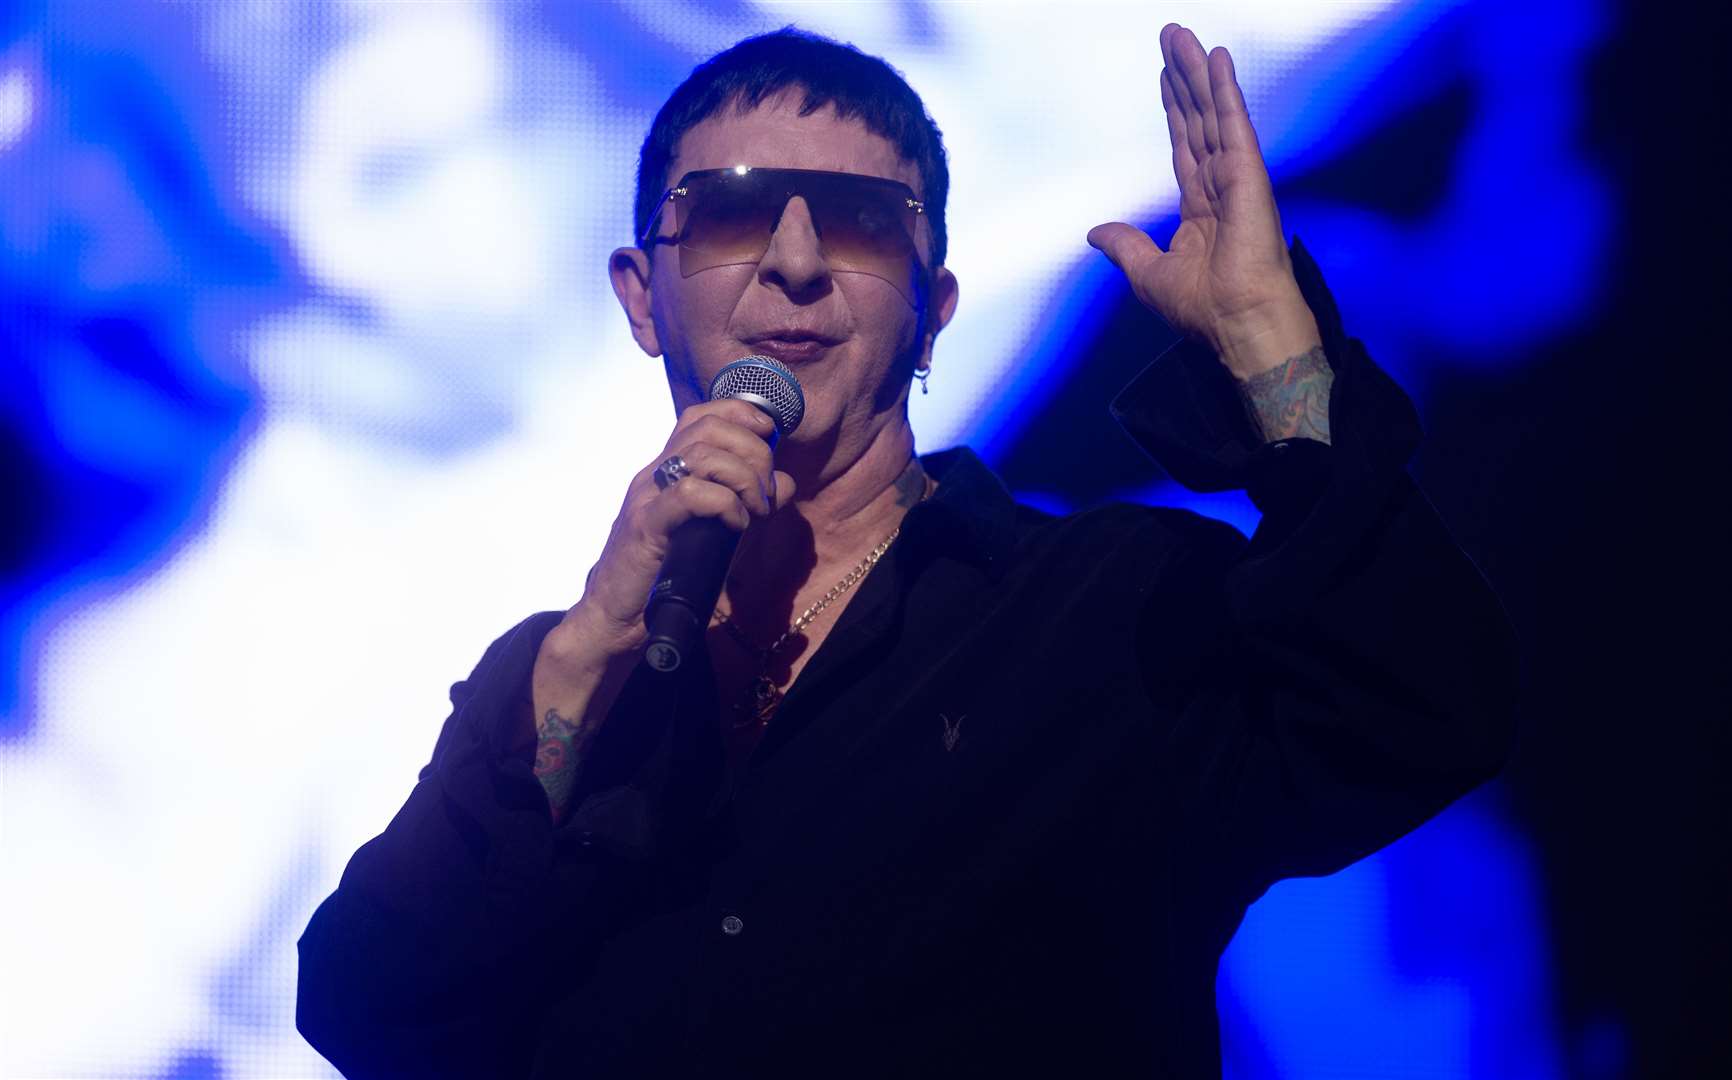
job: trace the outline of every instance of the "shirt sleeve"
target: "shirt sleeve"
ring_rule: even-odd
[[[529,757],[510,750],[510,724],[520,721],[540,640],[561,617],[554,612],[533,616],[491,645],[469,678],[451,688],[452,710],[414,790],[384,832],[355,852],[335,892],[321,904],[299,942],[297,1026],[309,1042],[349,1077],[508,1077],[527,1072],[543,1004],[583,978],[594,947],[638,909],[649,865],[664,845],[677,842],[665,822],[692,819],[689,809],[669,806],[674,793],[694,790],[689,749],[696,741],[675,732],[688,682],[632,676],[580,773],[576,811],[557,829]]]
[[[1263,516],[1249,543],[1227,525],[1190,517],[1190,533],[1148,597],[1138,647],[1152,693],[1176,720],[1171,733],[1172,774],[1196,868],[1246,903],[1283,876],[1329,874],[1413,829],[1498,769],[1512,747],[1518,673],[1514,635],[1495,595],[1405,470],[1421,434],[1412,403],[1347,334],[1314,262],[1295,241],[1295,274],[1318,322],[1334,377],[1330,403],[1331,445],[1304,438],[1261,444],[1224,369],[1205,348],[1186,342],[1163,354],[1114,401],[1114,416],[1177,480],[1199,491],[1245,488]]]

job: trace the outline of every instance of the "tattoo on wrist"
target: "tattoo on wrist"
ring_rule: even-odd
[[[554,824],[562,823],[570,809],[569,802],[574,789],[577,764],[576,740],[579,730],[579,722],[561,716],[556,709],[549,708],[538,726],[538,739],[533,768],[534,774],[541,783],[547,795]]]
[[[1333,376],[1323,349],[1319,344],[1273,368],[1238,383],[1238,389],[1253,422],[1267,443],[1292,438],[1308,438],[1330,443],[1329,399]]]

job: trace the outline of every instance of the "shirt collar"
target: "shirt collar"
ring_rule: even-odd
[[[903,549],[900,559],[942,554],[956,557],[988,571],[994,578],[1002,574],[1014,537],[1015,502],[1001,481],[969,447],[958,447],[920,457],[923,467],[940,485],[932,496],[906,514],[898,547]]]

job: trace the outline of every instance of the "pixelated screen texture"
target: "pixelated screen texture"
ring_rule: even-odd
[[[0,37],[0,271],[32,298],[9,331],[45,401],[33,450],[79,484],[65,498],[96,536],[88,557],[48,567],[9,603],[8,645],[20,671],[0,747],[0,1076],[310,1077],[335,1075],[293,1030],[295,939],[355,848],[384,827],[415,781],[447,709],[444,694],[493,638],[527,613],[574,602],[632,474],[654,458],[673,419],[661,365],[634,344],[604,277],[609,252],[629,238],[637,146],[659,101],[692,64],[741,36],[795,21],[893,59],[943,127],[953,168],[949,242],[963,302],[938,346],[931,394],[910,399],[922,449],[1000,440],[1060,378],[1070,358],[1029,351],[1086,329],[1113,274],[1081,238],[1099,221],[1168,218],[1176,200],[1157,88],[1159,25],[1174,16],[1233,51],[1273,169],[1287,168],[1377,94],[1398,56],[1467,3],[1128,4],[837,4],[90,3],[27,9]],[[1534,956],[1437,963],[1416,983],[1401,965],[1401,943],[1442,915],[1398,889],[1426,860],[1385,853],[1330,880],[1284,885],[1257,906],[1222,969],[1223,1020],[1229,1076],[1360,1076],[1354,1043],[1372,1023],[1423,1033],[1402,1051],[1414,1077],[1549,1076],[1545,1024],[1484,1050],[1482,987],[1501,979],[1521,1017],[1548,1016]],[[1476,847],[1451,840],[1463,828],[1510,853],[1482,873],[1488,894],[1527,897],[1528,866],[1488,810],[1402,842],[1471,863]],[[1375,1011],[1376,1019],[1306,1025],[1326,1003]],[[89,326],[123,326],[149,348],[107,349]],[[1249,504],[1219,497],[1195,504],[1251,529]],[[1323,963],[1336,980],[1307,994],[1293,980]],[[1348,244],[1358,218],[1312,211]],[[1513,936],[1535,910],[1515,902],[1498,925]],[[148,354],[144,375],[115,359]]]

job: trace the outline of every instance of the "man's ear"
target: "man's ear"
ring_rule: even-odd
[[[643,250],[633,247],[621,247],[610,255],[608,271],[613,290],[628,320],[633,337],[648,356],[659,357],[662,352],[651,311],[651,267],[649,258]]]
[[[933,272],[932,285],[927,298],[927,310],[921,354],[917,362],[918,369],[930,369],[934,339],[953,317],[959,297],[959,287],[955,275],[945,267],[941,266]]]

